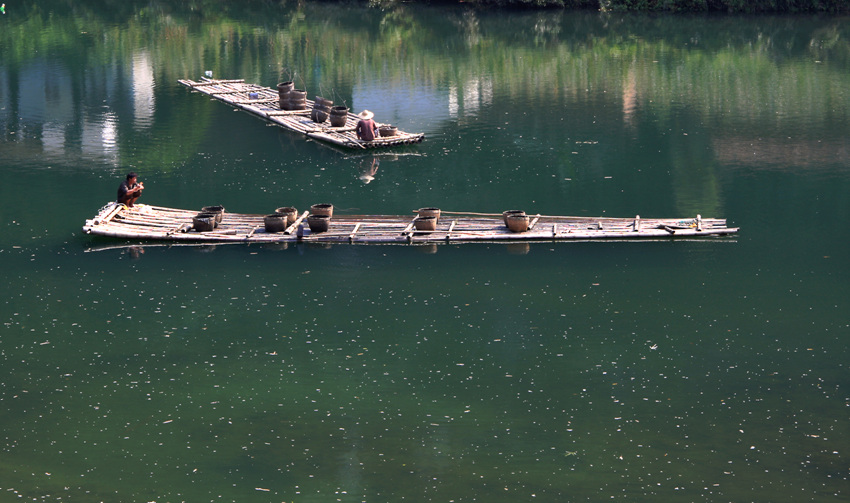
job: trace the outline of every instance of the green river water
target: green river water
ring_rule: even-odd
[[[850,501],[849,193],[850,187],[850,34],[848,18],[609,15],[595,12],[486,11],[402,4],[381,9],[331,3],[84,2],[8,2],[0,26],[0,279],[6,292],[0,305],[0,501],[145,502],[285,502]],[[418,207],[493,213],[519,208],[531,213],[632,217],[723,217],[741,232],[719,240],[439,245],[145,246],[83,235],[80,227],[109,201],[130,169],[147,186],[140,203],[186,208],[220,204],[237,213],[265,213],[281,206],[331,202],[340,213],[409,214]],[[206,73],[272,86],[290,78],[311,97],[324,95],[408,132],[425,132],[424,143],[377,152],[341,151],[267,124],[177,84],[178,78],[198,79]]]

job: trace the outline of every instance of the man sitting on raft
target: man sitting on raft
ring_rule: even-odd
[[[374,114],[367,110],[365,110],[358,114],[360,118],[356,126],[356,134],[359,139],[365,141],[373,141],[377,136],[377,125],[373,119]]]
[[[131,172],[126,175],[126,180],[122,182],[118,189],[117,196],[117,202],[124,204],[129,207],[133,207],[135,202],[141,195],[143,188],[143,184],[137,182],[137,176],[135,172]]]

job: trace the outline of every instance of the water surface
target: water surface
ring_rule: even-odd
[[[848,237],[848,132],[850,56],[846,18],[613,16],[591,12],[493,12],[405,5],[385,10],[338,5],[208,7],[165,2],[109,6],[40,2],[38,6],[8,5],[0,37],[1,280],[8,286],[0,313],[1,489],[9,498],[45,501],[659,501],[840,501],[848,498]],[[230,211],[264,213],[281,206],[332,202],[338,212],[405,213],[428,205],[459,211],[661,217],[722,217],[741,229],[739,236],[711,240],[408,246],[148,246],[83,236],[79,229],[112,195],[128,170],[137,171],[147,187],[141,203],[191,208],[220,203]],[[199,78],[206,72],[272,86],[284,79],[407,131],[425,132],[424,143],[384,152],[342,152],[282,130],[177,85],[178,78]]]

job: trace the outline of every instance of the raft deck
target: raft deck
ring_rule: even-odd
[[[201,93],[250,113],[291,131],[303,134],[310,138],[350,149],[371,149],[418,143],[424,139],[424,133],[409,133],[399,130],[394,136],[376,138],[372,141],[363,141],[357,138],[355,129],[360,117],[350,112],[347,113],[344,126],[332,127],[329,122],[315,122],[310,118],[315,101],[306,99],[306,110],[281,110],[277,89],[246,83],[244,79],[228,80],[218,80],[203,78],[201,81],[179,80],[179,83]]]
[[[738,228],[726,228],[726,220],[710,218],[657,219],[559,216],[529,215],[529,230],[515,233],[507,228],[500,214],[458,213],[443,212],[434,231],[418,231],[413,224],[415,216],[369,215],[333,215],[327,232],[312,233],[307,224],[307,210],[300,214],[295,222],[282,232],[265,232],[263,216],[225,212],[218,227],[212,231],[200,232],[193,228],[193,218],[199,211],[137,204],[131,209],[119,203],[108,203],[92,220],[87,220],[83,228],[84,233],[123,239],[212,243],[274,243],[297,242],[336,243],[414,243],[547,241],[580,240],[686,238],[726,235],[738,232]]]

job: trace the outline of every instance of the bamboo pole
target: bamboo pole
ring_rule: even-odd
[[[451,238],[453,229],[454,229],[457,223],[457,219],[453,219],[451,223],[445,237],[447,243]]]
[[[628,220],[621,217],[587,216],[551,215],[545,215],[539,214],[535,216],[544,219],[573,220],[584,221],[619,221]],[[441,214],[456,215],[460,215],[501,218],[504,215],[501,213],[493,213],[471,212],[459,211],[441,210]],[[682,219],[666,218],[660,219],[652,219],[657,221],[668,220],[680,220]],[[413,213],[418,213],[418,210],[412,210]]]
[[[304,211],[301,216],[294,221],[290,226],[286,228],[283,232],[288,235],[292,233],[305,218],[309,215],[309,211]]]
[[[167,234],[165,235],[169,236],[178,232],[185,232],[190,229],[192,225],[188,223],[182,223],[177,227],[165,233]]]
[[[95,223],[100,225],[109,223],[119,212],[123,210],[125,206],[119,203],[116,203],[116,206],[111,209],[103,218],[99,220],[95,219]]]
[[[246,81],[243,79],[213,79],[202,77],[202,81],[194,85],[206,85],[227,84],[243,83]]]
[[[401,235],[410,238],[411,232],[411,230],[415,224],[414,225],[414,221],[411,221],[405,228],[402,232]]]
[[[349,235],[349,241],[353,241],[355,235],[359,229],[362,223],[363,222],[358,222],[355,226],[354,228]]]

